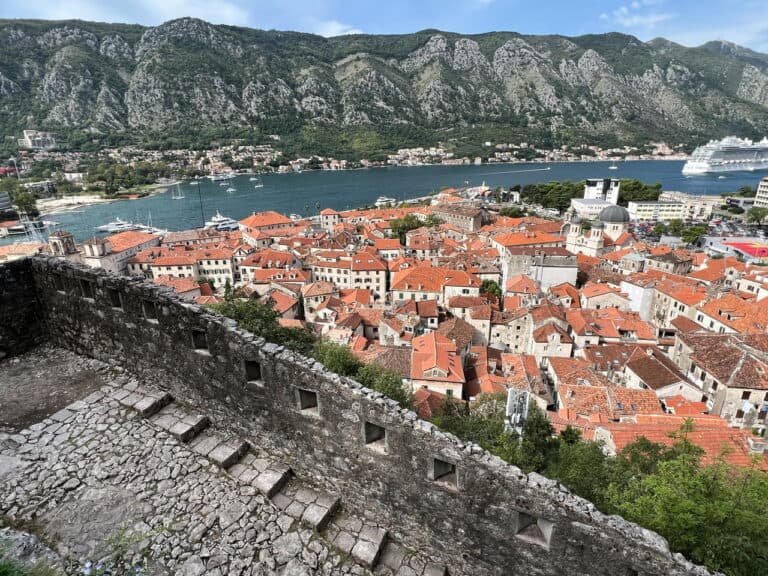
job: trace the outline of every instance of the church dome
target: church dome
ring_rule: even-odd
[[[627,223],[630,219],[628,211],[623,207],[616,205],[612,205],[603,209],[598,216],[599,220],[605,223]]]
[[[596,220],[591,223],[591,227],[594,229],[601,229],[605,227],[605,224],[600,220]]]

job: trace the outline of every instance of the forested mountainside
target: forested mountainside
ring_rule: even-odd
[[[26,127],[59,131],[62,141],[73,147],[95,138],[104,143],[187,144],[224,137],[246,137],[253,140],[274,133],[305,148],[334,146],[362,154],[391,146],[426,144],[474,135],[551,144],[592,142],[607,144],[663,140],[690,144],[731,133],[756,137],[768,133],[768,56],[720,41],[690,49],[660,38],[646,43],[618,33],[569,38],[561,36],[528,36],[507,32],[465,35],[429,30],[407,35],[357,35],[327,38],[309,34],[214,25],[188,17],[153,27],[73,21],[0,20],[0,129],[6,145]]]

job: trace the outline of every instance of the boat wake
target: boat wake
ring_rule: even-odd
[[[480,175],[510,174],[515,173],[535,172],[546,171],[551,170],[551,167],[544,167],[546,168],[528,169],[517,170],[505,171],[493,172],[483,173]]]

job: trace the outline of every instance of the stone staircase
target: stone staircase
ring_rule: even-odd
[[[290,468],[280,463],[260,456],[251,444],[239,438],[223,434],[214,429],[208,416],[193,413],[180,405],[167,393],[135,387],[132,391],[121,387],[110,394],[123,406],[134,410],[152,425],[168,433],[198,454],[208,459],[239,483],[254,487],[287,515],[316,532],[332,546],[362,566],[379,574],[395,574],[405,576],[446,576],[446,569],[417,558],[402,546],[389,540],[387,530],[380,526],[366,522],[341,510],[339,498],[307,486],[294,476]]]

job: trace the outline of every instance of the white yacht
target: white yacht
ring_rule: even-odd
[[[211,181],[215,181],[228,180],[231,178],[231,174],[211,174],[207,176]]]
[[[221,215],[218,209],[216,213],[209,221],[205,222],[205,228],[210,229],[215,229],[220,231],[237,230],[239,227],[239,222],[231,218]]]
[[[185,196],[182,192],[179,184],[176,185],[176,189],[177,190],[173,191],[172,190],[171,199],[176,200],[180,200],[185,198]]]
[[[254,182],[255,182],[254,187],[255,188],[260,188],[264,187],[264,185],[260,177],[258,176],[249,179]]]
[[[380,196],[376,201],[374,205],[377,207],[383,207],[388,205],[397,203],[397,199],[383,196]]]
[[[232,193],[237,191],[237,189],[231,186],[229,186],[226,190],[227,193]]]
[[[764,138],[758,142],[731,136],[718,141],[713,140],[702,146],[696,148],[682,169],[683,175],[691,175],[711,173],[768,170],[768,138]]]
[[[131,222],[125,221],[118,217],[115,220],[104,225],[99,226],[95,229],[102,232],[115,233],[127,231],[137,230],[139,227]]]

